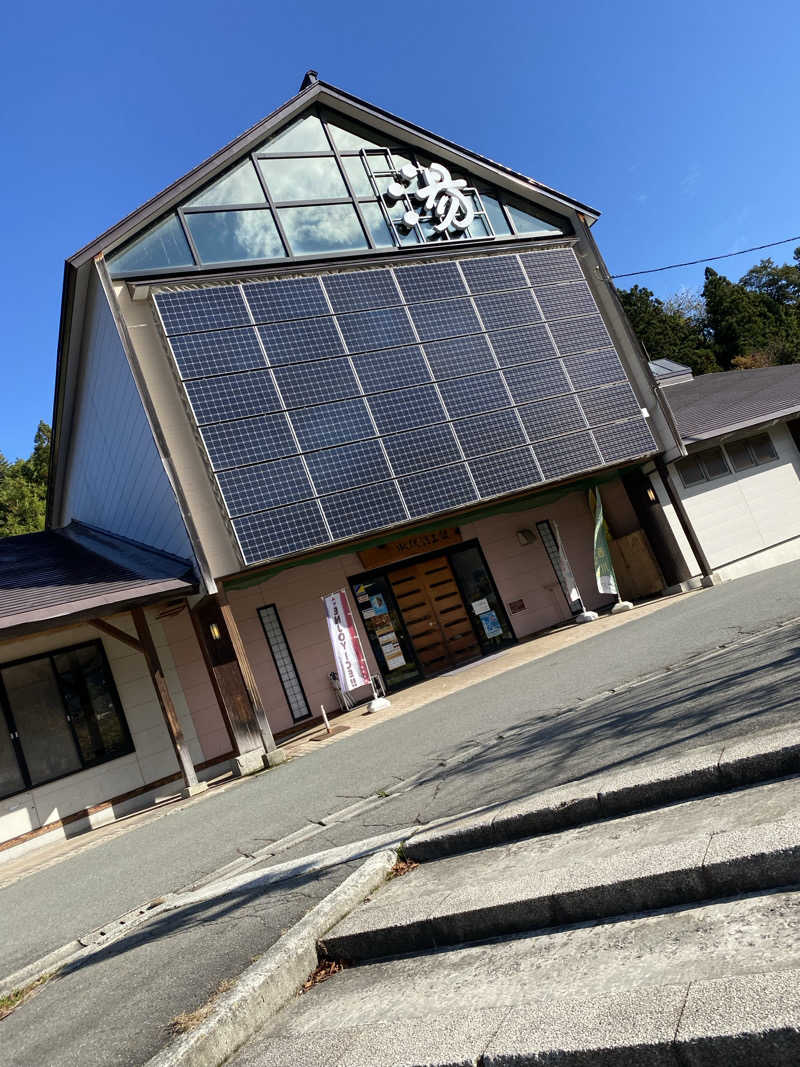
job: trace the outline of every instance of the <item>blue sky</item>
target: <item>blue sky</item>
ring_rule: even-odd
[[[310,0],[299,10],[289,4],[163,0],[157,3],[42,2],[8,15],[0,43],[0,102],[3,136],[3,278],[0,287],[0,451],[10,458],[29,453],[38,419],[51,417],[63,261],[71,254],[295,93],[307,67],[318,68],[323,79],[587,202],[603,211],[594,233],[612,274],[720,253],[800,234],[797,44],[800,33],[800,4],[781,0],[762,6],[740,0],[667,4],[579,1],[565,7],[521,0],[497,4],[333,4]],[[662,296],[702,285],[702,266],[636,278]],[[716,266],[737,279],[758,256],[750,254]],[[776,259],[790,259],[792,244],[772,251]]]

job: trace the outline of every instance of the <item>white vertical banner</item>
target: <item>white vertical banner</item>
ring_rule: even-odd
[[[337,673],[342,690],[348,692],[371,684],[371,678],[350,607],[346,591],[342,589],[329,595],[323,597],[330,637],[334,653]]]

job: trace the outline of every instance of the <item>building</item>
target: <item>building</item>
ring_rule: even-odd
[[[0,696],[11,732],[0,824],[9,843],[63,828],[64,819],[92,821],[150,797],[170,775],[197,789],[196,772],[257,767],[280,739],[332,706],[332,655],[321,597],[347,588],[371,671],[391,691],[500,649],[548,626],[613,603],[595,585],[588,489],[599,491],[625,593],[643,595],[681,584],[695,572],[679,542],[692,534],[681,499],[657,500],[641,464],[654,456],[669,488],[667,464],[686,454],[671,413],[623,314],[590,230],[598,213],[580,202],[327,85],[309,71],[296,97],[66,261],[60,334],[47,533],[8,549],[26,556],[80,542],[95,558],[63,562],[65,586],[81,585],[81,567],[121,566],[101,608],[71,607],[56,619],[17,620],[0,647]],[[101,667],[93,675],[127,740],[125,757],[104,751],[90,761],[56,760],[36,776],[17,722],[49,712],[62,729],[47,745],[81,745],[61,724],[73,701],[58,667],[62,651],[91,640]],[[133,603],[124,584],[152,580],[170,567],[186,585]],[[91,720],[92,688],[84,680],[76,707]],[[8,679],[22,661],[32,681],[15,689]],[[157,761],[140,759],[148,744],[156,746]]]
[[[725,580],[800,558],[800,364],[693,376],[688,368],[661,359],[654,367],[689,455],[668,464],[672,492],[680,499],[702,553],[694,553],[676,516],[658,470],[650,474],[653,489],[668,518],[688,569],[696,576],[704,567]]]

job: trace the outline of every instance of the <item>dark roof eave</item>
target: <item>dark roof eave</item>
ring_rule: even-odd
[[[198,591],[198,585],[181,579],[169,579],[156,583],[149,583],[138,591],[130,590],[124,595],[109,593],[101,596],[85,598],[56,606],[44,607],[0,618],[0,640],[5,641],[15,637],[79,623],[91,618],[117,614],[138,606],[143,607],[167,599],[192,595]]]
[[[700,442],[704,442],[718,438],[746,429],[762,425],[767,425],[786,420],[800,414],[800,404],[793,407],[775,412],[760,415],[743,421],[712,429],[706,432],[690,434],[680,433],[684,444],[689,445]]]
[[[323,81],[319,81],[298,93],[225,146],[111,227],[68,259],[67,263],[77,268],[112,245],[124,240],[134,230],[169,208],[174,201],[204,179],[206,172],[210,172],[232,160],[244,150],[248,142],[259,140],[286,115],[321,96],[353,106],[363,112],[377,116],[416,135],[440,144],[463,157],[522,183],[531,189],[557,199],[596,220],[599,216],[599,211],[552,188],[491,159],[461,146]]]

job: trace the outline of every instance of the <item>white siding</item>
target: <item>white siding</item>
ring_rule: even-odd
[[[0,664],[98,639],[104,647],[135,750],[129,754],[7,798],[0,800],[0,843],[4,842],[131,791],[139,789],[180,771],[144,657],[126,644],[100,634],[88,625],[77,625],[71,628],[21,638],[2,647]],[[196,765],[205,758],[165,633],[151,610],[148,620],[167,683],[191,758]],[[150,795],[141,795],[115,811],[106,809],[90,817],[87,825],[99,825],[126,810],[135,810],[153,801]],[[111,616],[113,624],[131,634],[135,632],[129,615]],[[181,790],[182,782],[161,786],[160,795],[170,795]],[[60,828],[50,840],[60,839],[67,835]],[[35,838],[28,847],[34,847],[38,843]]]
[[[779,424],[768,431],[779,458],[772,462],[688,488],[684,487],[677,471],[671,466],[674,483],[712,567],[724,577],[729,578],[800,557],[800,455],[785,425]]]
[[[188,559],[193,553],[173,490],[167,477],[107,301],[95,277],[90,284],[82,356],[81,375],[76,392],[76,405],[60,522],[65,525],[73,518]]]

